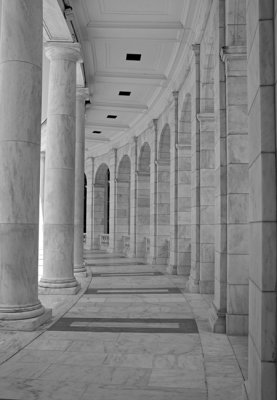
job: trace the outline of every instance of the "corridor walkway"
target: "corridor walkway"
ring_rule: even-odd
[[[246,338],[229,337],[211,333],[207,321],[210,296],[186,293],[186,281],[184,277],[166,275],[164,267],[155,267],[144,265],[134,260],[98,252],[87,254],[88,271],[92,273],[92,279],[87,278],[81,283],[85,293],[72,306],[73,296],[62,296],[63,304],[67,304],[67,310],[62,317],[39,332],[22,333],[2,332],[0,338],[11,336],[26,338],[18,352],[0,366],[0,399],[49,400],[210,400],[241,400],[243,373],[246,379]],[[60,303],[55,299],[54,304]]]

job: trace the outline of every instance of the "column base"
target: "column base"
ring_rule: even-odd
[[[39,283],[39,294],[50,294],[73,295],[78,293],[81,287],[81,286],[78,281],[74,278],[66,280],[62,280],[54,279],[53,280],[47,279],[42,278]]]
[[[245,400],[249,400],[249,394],[248,396],[249,390],[248,386],[248,381],[244,381],[243,383],[242,390],[242,399]]]
[[[190,293],[199,293],[199,282],[200,281],[196,280],[190,276],[188,281],[187,284],[187,289],[188,289]]]
[[[168,265],[166,269],[167,273],[171,275],[177,275],[177,266],[175,265]]]
[[[211,307],[208,312],[209,318],[209,322],[213,332],[216,333],[226,333],[226,314],[217,310],[216,306],[212,303]]]
[[[0,320],[0,330],[6,330],[27,331],[34,331],[40,326],[50,321],[52,316],[52,310],[50,309],[44,309],[43,307],[43,311],[44,310],[42,314],[38,316],[30,318],[19,319],[20,315],[16,315],[18,319],[10,320],[12,319],[6,320]]]

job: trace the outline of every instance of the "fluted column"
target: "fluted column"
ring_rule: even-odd
[[[48,117],[46,151],[44,220],[44,267],[43,276],[39,284],[43,293],[57,293],[74,294],[79,290],[80,286],[76,280],[73,273],[74,219],[74,180],[75,158],[75,126],[76,104],[76,63],[80,58],[80,46],[76,43],[57,43],[51,42],[46,45],[46,55],[50,60],[49,90],[48,101]]]
[[[0,319],[6,323],[0,322],[0,326],[9,329],[33,329],[50,318],[52,312],[46,311],[38,299],[38,235],[39,213],[40,147],[41,98],[42,88],[41,84],[42,68],[41,62],[42,56],[42,0],[29,1],[25,0],[2,0],[2,10],[0,56],[0,126],[0,255]]]
[[[83,254],[83,239],[84,217],[84,168],[85,124],[85,101],[88,97],[89,93],[87,88],[78,88],[76,94],[76,131],[75,154],[75,190],[74,213],[74,274],[86,274],[86,269],[84,265]]]

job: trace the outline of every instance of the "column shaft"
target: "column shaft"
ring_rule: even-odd
[[[41,110],[42,40],[42,0],[32,1],[3,0],[2,5],[1,38],[0,51],[0,91],[2,98],[0,102],[0,174],[1,190],[0,213],[0,251],[1,255],[0,270],[0,320],[26,320],[21,327],[28,330],[34,329],[50,317],[38,299],[38,235],[39,213],[40,137]],[[21,329],[20,322],[8,321],[3,328],[12,329]],[[27,321],[30,317],[33,321]]]
[[[94,158],[88,158],[85,163],[85,167],[87,182],[87,191],[86,212],[86,239],[84,247],[85,247],[85,250],[91,250],[92,248],[92,227],[93,205],[93,188],[94,166]]]
[[[77,88],[76,105],[76,131],[75,154],[75,186],[74,215],[74,274],[86,274],[86,268],[84,267],[83,250],[84,217],[84,169],[85,135],[85,101],[88,96],[88,90],[84,88]]]
[[[41,288],[46,288],[42,292],[76,293],[80,287],[73,274],[74,217],[74,189],[75,155],[75,125],[76,103],[76,63],[80,58],[80,49],[79,44],[73,44],[49,43],[46,48],[46,54],[51,61],[50,66],[48,106],[48,119],[47,128],[45,186],[44,247],[44,267],[43,276],[39,284]]]

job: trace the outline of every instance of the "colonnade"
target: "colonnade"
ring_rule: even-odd
[[[87,235],[85,248],[90,249],[100,245],[99,238],[102,234],[107,250],[145,259],[147,263],[167,265],[167,272],[188,275],[188,291],[214,294],[209,316],[213,331],[236,335],[249,334],[249,377],[244,389],[244,397],[253,400],[276,399],[276,346],[277,340],[276,317],[276,117],[275,98],[276,82],[274,1],[214,1],[201,43],[194,43],[189,52],[187,74],[178,91],[174,91],[162,115],[151,122],[145,131],[120,148],[112,149],[100,158],[87,158],[85,168],[87,179]],[[84,172],[84,125],[85,103],[88,94],[85,88],[76,89],[76,63],[82,59],[80,45],[76,43],[51,43],[46,46],[46,53],[50,61],[49,97],[45,162],[44,221],[44,265],[43,276],[38,284],[38,248],[42,51],[42,0],[4,0],[2,7],[0,51],[0,95],[6,97],[0,103],[0,253],[0,324],[7,329],[33,329],[51,318],[51,311],[45,309],[38,299],[38,292],[76,294],[80,287],[76,278],[79,273],[84,274],[82,225]],[[109,173],[109,232],[105,232],[105,224],[100,221],[97,232],[95,221],[100,212],[95,179],[100,168]]]

